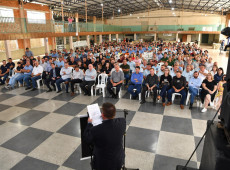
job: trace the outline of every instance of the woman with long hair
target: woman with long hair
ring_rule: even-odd
[[[217,88],[217,84],[215,80],[213,78],[211,74],[212,73],[208,73],[206,77],[203,81],[202,84],[202,88],[200,96],[201,98],[201,102],[204,103],[204,107],[201,112],[206,112],[207,110],[207,108],[210,103],[211,106],[211,104],[214,99],[216,92]]]

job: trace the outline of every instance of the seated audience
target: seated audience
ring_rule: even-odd
[[[201,96],[200,94],[202,104],[204,104],[204,107],[201,112],[206,112],[209,104],[211,105],[209,106],[212,106],[212,102],[214,99],[216,92],[217,88],[217,84],[215,80],[213,78],[211,74],[212,73],[208,73],[205,79],[203,80],[202,85]]]
[[[71,81],[71,96],[74,96],[75,92],[74,94],[74,87],[75,83],[82,83],[84,77],[84,73],[83,72],[79,67],[80,66],[75,66],[75,68],[72,74]]]
[[[3,62],[3,63],[0,68],[0,85],[4,85],[6,80],[8,77],[10,69],[6,63],[6,60],[1,61]]]
[[[124,75],[123,71],[120,70],[119,64],[116,63],[115,66],[115,71],[112,71],[110,80],[108,81],[107,85],[107,89],[110,95],[112,95],[113,98],[118,98],[118,95],[121,87],[124,80]],[[113,89],[111,88],[113,88],[116,87],[116,93],[114,93]]]
[[[21,71],[23,74],[18,77],[17,79],[21,85],[23,85],[23,81],[24,82],[26,83],[26,90],[30,89],[31,88],[29,84],[29,81],[26,81],[26,82],[25,81],[27,79],[29,80],[31,77],[32,72],[33,68],[31,64],[30,65],[30,60],[26,60],[26,64],[25,66]]]
[[[191,93],[190,100],[190,104],[189,109],[192,109],[194,101],[195,95],[196,97],[199,93],[199,90],[202,83],[201,79],[199,77],[199,72],[195,71],[192,78],[190,79],[188,84],[189,90],[190,95]]]
[[[172,104],[172,94],[174,93],[178,93],[182,95],[180,103],[180,108],[183,109],[184,109],[184,103],[186,99],[186,89],[185,91],[186,85],[186,81],[185,77],[182,76],[181,71],[182,70],[178,70],[176,74],[177,75],[173,77],[172,82],[172,87],[168,92],[168,101],[167,106],[168,106]]]
[[[7,86],[4,87],[7,89],[13,89],[17,80],[20,75],[22,75],[21,69],[22,71],[23,67],[21,62],[20,62],[17,63],[17,68],[14,70],[15,74],[11,77]]]
[[[97,73],[95,69],[94,69],[92,64],[89,64],[88,68],[85,73],[85,79],[80,85],[81,89],[84,91],[84,95],[92,96],[91,95],[91,88],[95,83],[97,75]]]
[[[144,74],[140,73],[140,67],[138,66],[136,66],[136,72],[132,73],[129,87],[128,88],[128,92],[132,95],[132,99],[136,99],[141,91],[141,87],[143,79],[143,75]]]
[[[145,80],[145,83],[142,88],[141,97],[141,104],[145,103],[145,99],[146,93],[148,91],[150,92],[148,93],[153,92],[153,102],[154,106],[156,104],[157,92],[157,86],[159,82],[158,77],[154,72],[154,69],[150,67],[151,68],[150,70],[150,74],[148,74]]]
[[[65,67],[62,67],[60,72],[61,78],[57,80],[56,81],[56,85],[58,90],[57,93],[60,93],[62,91],[60,86],[61,84],[61,83],[65,82],[66,86],[66,93],[68,93],[69,83],[71,79],[72,69],[72,67],[69,67],[68,63],[66,62],[64,66]]]

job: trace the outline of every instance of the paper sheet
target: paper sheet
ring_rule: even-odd
[[[101,112],[98,104],[96,103],[97,104],[88,105],[87,108],[90,119],[92,119],[92,122],[93,126],[96,126],[102,123],[102,121]]]

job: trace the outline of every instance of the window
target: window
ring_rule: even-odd
[[[14,22],[14,14],[13,9],[4,8],[0,8],[0,22],[3,23],[10,22]]]
[[[31,11],[27,11],[27,19],[28,23],[33,23],[42,24],[46,24],[46,20],[45,13],[43,12]]]
[[[30,39],[30,42],[31,48],[44,47],[44,38],[38,38],[34,39]]]

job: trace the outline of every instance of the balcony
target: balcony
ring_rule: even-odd
[[[87,32],[125,32],[123,33],[129,32],[133,33],[137,32],[152,32],[182,31],[206,31],[213,32],[220,31],[225,26],[221,25],[140,25],[128,26],[108,25],[104,24],[82,23],[74,23],[69,25],[67,21],[41,20],[37,20],[21,18],[0,17],[0,34],[21,33],[67,33],[76,32],[80,33]]]

